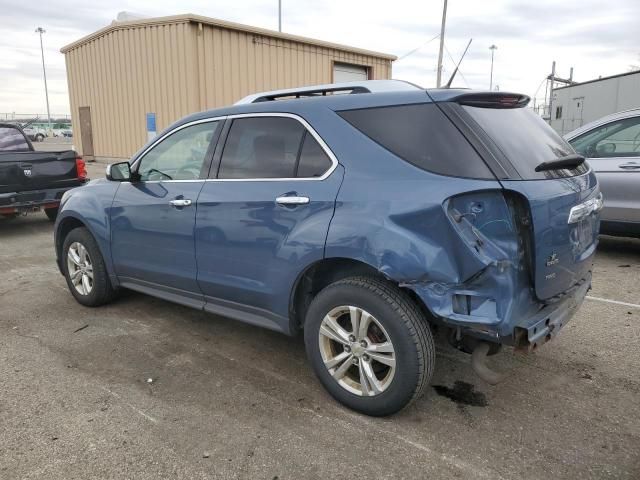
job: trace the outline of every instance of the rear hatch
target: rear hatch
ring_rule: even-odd
[[[460,93],[456,96],[437,91],[432,96],[437,101],[447,101],[439,104],[444,111],[479,150],[505,189],[525,199],[529,206],[529,218],[520,218],[521,222],[529,227],[531,234],[529,253],[533,267],[532,277],[537,297],[541,300],[549,300],[570,292],[589,278],[597,241],[601,200],[595,175],[571,147],[536,114],[526,106],[529,97],[520,95],[496,93]]]
[[[19,192],[33,190],[71,187],[79,185],[76,161],[77,155],[73,150],[61,152],[24,152],[8,151],[0,152],[0,193]]]

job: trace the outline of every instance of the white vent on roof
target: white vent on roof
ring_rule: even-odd
[[[116,19],[115,21],[119,22],[123,22],[139,20],[147,18],[150,16],[137,13],[126,11],[122,11],[117,14]]]

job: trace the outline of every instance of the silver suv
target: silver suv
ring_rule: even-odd
[[[565,138],[577,152],[587,158],[598,179],[604,198],[604,208],[602,212],[601,233],[615,235],[640,237],[640,108],[625,111],[606,116],[568,133]]]

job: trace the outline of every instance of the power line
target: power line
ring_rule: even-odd
[[[446,44],[444,44],[444,48],[453,64],[456,65],[456,62],[446,46]],[[458,72],[464,81],[468,88],[471,88],[464,75],[458,66]]]
[[[401,56],[399,56],[395,62],[397,62],[411,55],[421,49],[428,44],[433,41],[440,37],[440,35],[438,34],[424,43],[413,49],[407,53]]]

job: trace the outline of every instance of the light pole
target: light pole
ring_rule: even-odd
[[[45,92],[47,111],[47,115],[48,121],[49,131],[51,131],[51,121],[49,104],[48,93],[45,64],[44,57],[42,34],[46,32],[42,27],[38,27],[34,32],[39,33],[40,37],[41,53],[42,58],[43,74],[44,78]]]
[[[443,56],[444,40],[446,20],[447,4],[447,0],[444,0],[442,19],[440,37],[439,54],[438,58],[436,87],[440,88],[441,85]]]
[[[282,4],[281,0],[278,0],[278,24],[279,32],[283,31],[282,30]]]
[[[498,47],[494,44],[492,44],[489,48],[491,51],[491,61],[490,82],[490,86],[489,90],[491,91],[493,88],[493,73],[494,59],[494,55],[495,49],[496,51]]]

